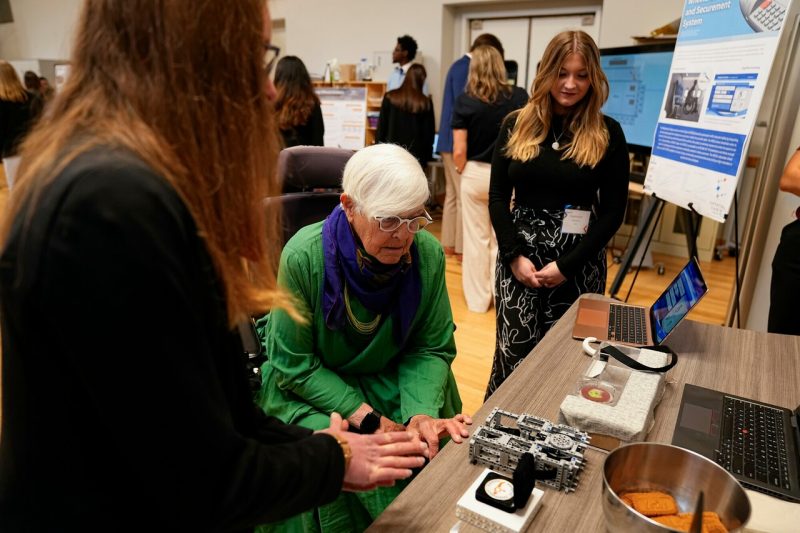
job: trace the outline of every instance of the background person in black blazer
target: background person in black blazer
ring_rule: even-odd
[[[418,64],[414,64],[409,67],[408,71],[400,88],[387,92],[383,99],[380,112],[376,136],[376,141],[380,143],[393,143],[404,147],[418,160],[423,168],[432,157],[433,143],[435,132],[435,121],[432,101],[430,97],[425,95],[422,90],[426,79],[426,72],[423,66]]]
[[[797,317],[797,307],[800,300],[800,206],[795,213],[795,219],[783,228],[779,244],[776,250],[772,264],[772,270],[770,304],[768,320],[768,331],[774,333],[800,335],[800,321]],[[800,147],[788,161],[780,180],[780,189],[800,197]]]

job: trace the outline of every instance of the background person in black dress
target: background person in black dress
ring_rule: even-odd
[[[406,148],[420,163],[423,169],[432,157],[435,122],[432,100],[422,92],[426,77],[425,67],[413,63],[408,69],[401,86],[397,89],[387,92],[382,101],[375,140],[380,143],[393,143]]]
[[[497,320],[496,349],[487,394],[492,394],[577,298],[584,293],[604,293],[606,277],[605,246],[622,223],[626,206],[629,169],[627,145],[620,125],[599,111],[608,96],[608,82],[600,66],[597,46],[589,35],[581,31],[566,31],[555,36],[547,46],[534,82],[530,101],[524,108],[509,117],[500,133],[492,162],[489,209],[499,245],[495,291]],[[514,206],[508,209],[513,194]]]
[[[279,127],[285,147],[304,145],[323,146],[324,128],[323,118],[319,99],[315,92],[307,70],[302,60],[295,56],[286,56],[279,60],[276,68],[274,82],[277,92],[275,107]]]
[[[504,118],[511,112],[523,106],[529,97],[524,89],[508,85],[502,56],[496,48],[483,45],[473,49],[465,92],[456,99],[451,122],[453,130],[453,159],[455,168],[461,179],[461,195],[463,250],[462,284],[467,306],[470,311],[482,313],[487,311],[492,304],[494,271],[497,243],[490,221],[488,209],[488,197],[490,174],[490,162],[499,130]]]
[[[800,321],[798,317],[797,308],[800,301],[800,206],[795,213],[796,219],[785,226],[782,231],[780,241],[775,253],[772,265],[770,304],[768,322],[768,331],[774,333],[800,335]],[[798,148],[787,164],[781,177],[779,186],[782,191],[788,192],[800,197],[800,148]]]
[[[0,443],[0,530],[4,533],[50,531],[242,531],[331,501],[343,490],[366,490],[404,478],[423,463],[421,443],[405,432],[365,435],[349,434],[340,416],[332,414],[330,427],[316,433],[265,415],[253,402],[247,379],[242,345],[235,324],[252,313],[289,301],[276,287],[273,243],[279,230],[276,217],[267,220],[260,199],[276,193],[275,165],[278,146],[271,102],[276,92],[268,77],[276,55],[269,45],[271,25],[264,0],[209,1],[87,0],[77,27],[69,80],[23,145],[20,175],[0,230],[0,324],[2,328],[2,439]]]
[[[13,187],[18,166],[20,162],[18,151],[20,145],[34,124],[41,109],[41,101],[37,95],[25,90],[13,66],[6,61],[0,59],[0,159],[3,163],[4,171],[9,189]]]

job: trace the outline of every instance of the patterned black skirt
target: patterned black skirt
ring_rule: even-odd
[[[604,248],[581,267],[576,274],[557,287],[532,289],[517,281],[509,267],[504,265],[499,254],[495,274],[496,344],[491,374],[486,394],[487,399],[522,361],[582,293],[604,293],[606,281],[606,258]],[[519,207],[513,209],[512,214],[517,231],[527,242],[526,255],[538,269],[564,255],[579,243],[583,235],[560,233],[566,211],[562,209],[544,209]],[[596,218],[592,215],[590,225]]]

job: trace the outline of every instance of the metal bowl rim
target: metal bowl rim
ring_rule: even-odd
[[[602,474],[603,488],[608,490],[615,500],[627,510],[631,511],[638,517],[646,519],[648,523],[662,528],[666,531],[673,531],[672,529],[657,522],[626,505],[621,499],[617,493],[611,486],[606,476],[606,464],[609,458],[616,452],[625,448],[641,446],[671,448],[679,450],[695,456],[706,461],[711,464],[729,477],[742,491],[748,504],[747,518],[742,525],[746,524],[752,516],[752,505],[745,489],[732,474],[710,459],[698,453],[691,450],[670,444],[654,442],[638,442],[627,444],[614,449],[605,458],[603,462]]]

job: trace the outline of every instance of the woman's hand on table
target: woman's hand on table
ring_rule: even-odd
[[[510,267],[515,278],[521,283],[531,288],[539,288],[542,286],[538,277],[536,268],[528,258],[521,255],[515,258],[510,264]]]
[[[548,288],[553,288],[558,286],[567,280],[561,273],[555,261],[553,261],[546,265],[536,273],[536,277],[541,285],[542,286]]]
[[[452,418],[444,419],[435,419],[427,415],[416,415],[411,418],[407,427],[408,431],[418,434],[420,439],[428,444],[429,459],[432,459],[439,452],[439,439],[448,435],[457,443],[463,442],[463,439],[469,436],[468,426],[472,424],[472,420],[469,415],[459,414]]]
[[[346,432],[347,424],[338,413],[332,413],[329,428],[319,431],[334,436],[337,440],[346,442],[351,451],[351,460],[344,474],[343,491],[367,491],[379,486],[393,486],[398,479],[406,479],[412,475],[411,469],[421,467],[428,453],[428,446],[414,433],[407,431],[391,432],[366,435]]]

